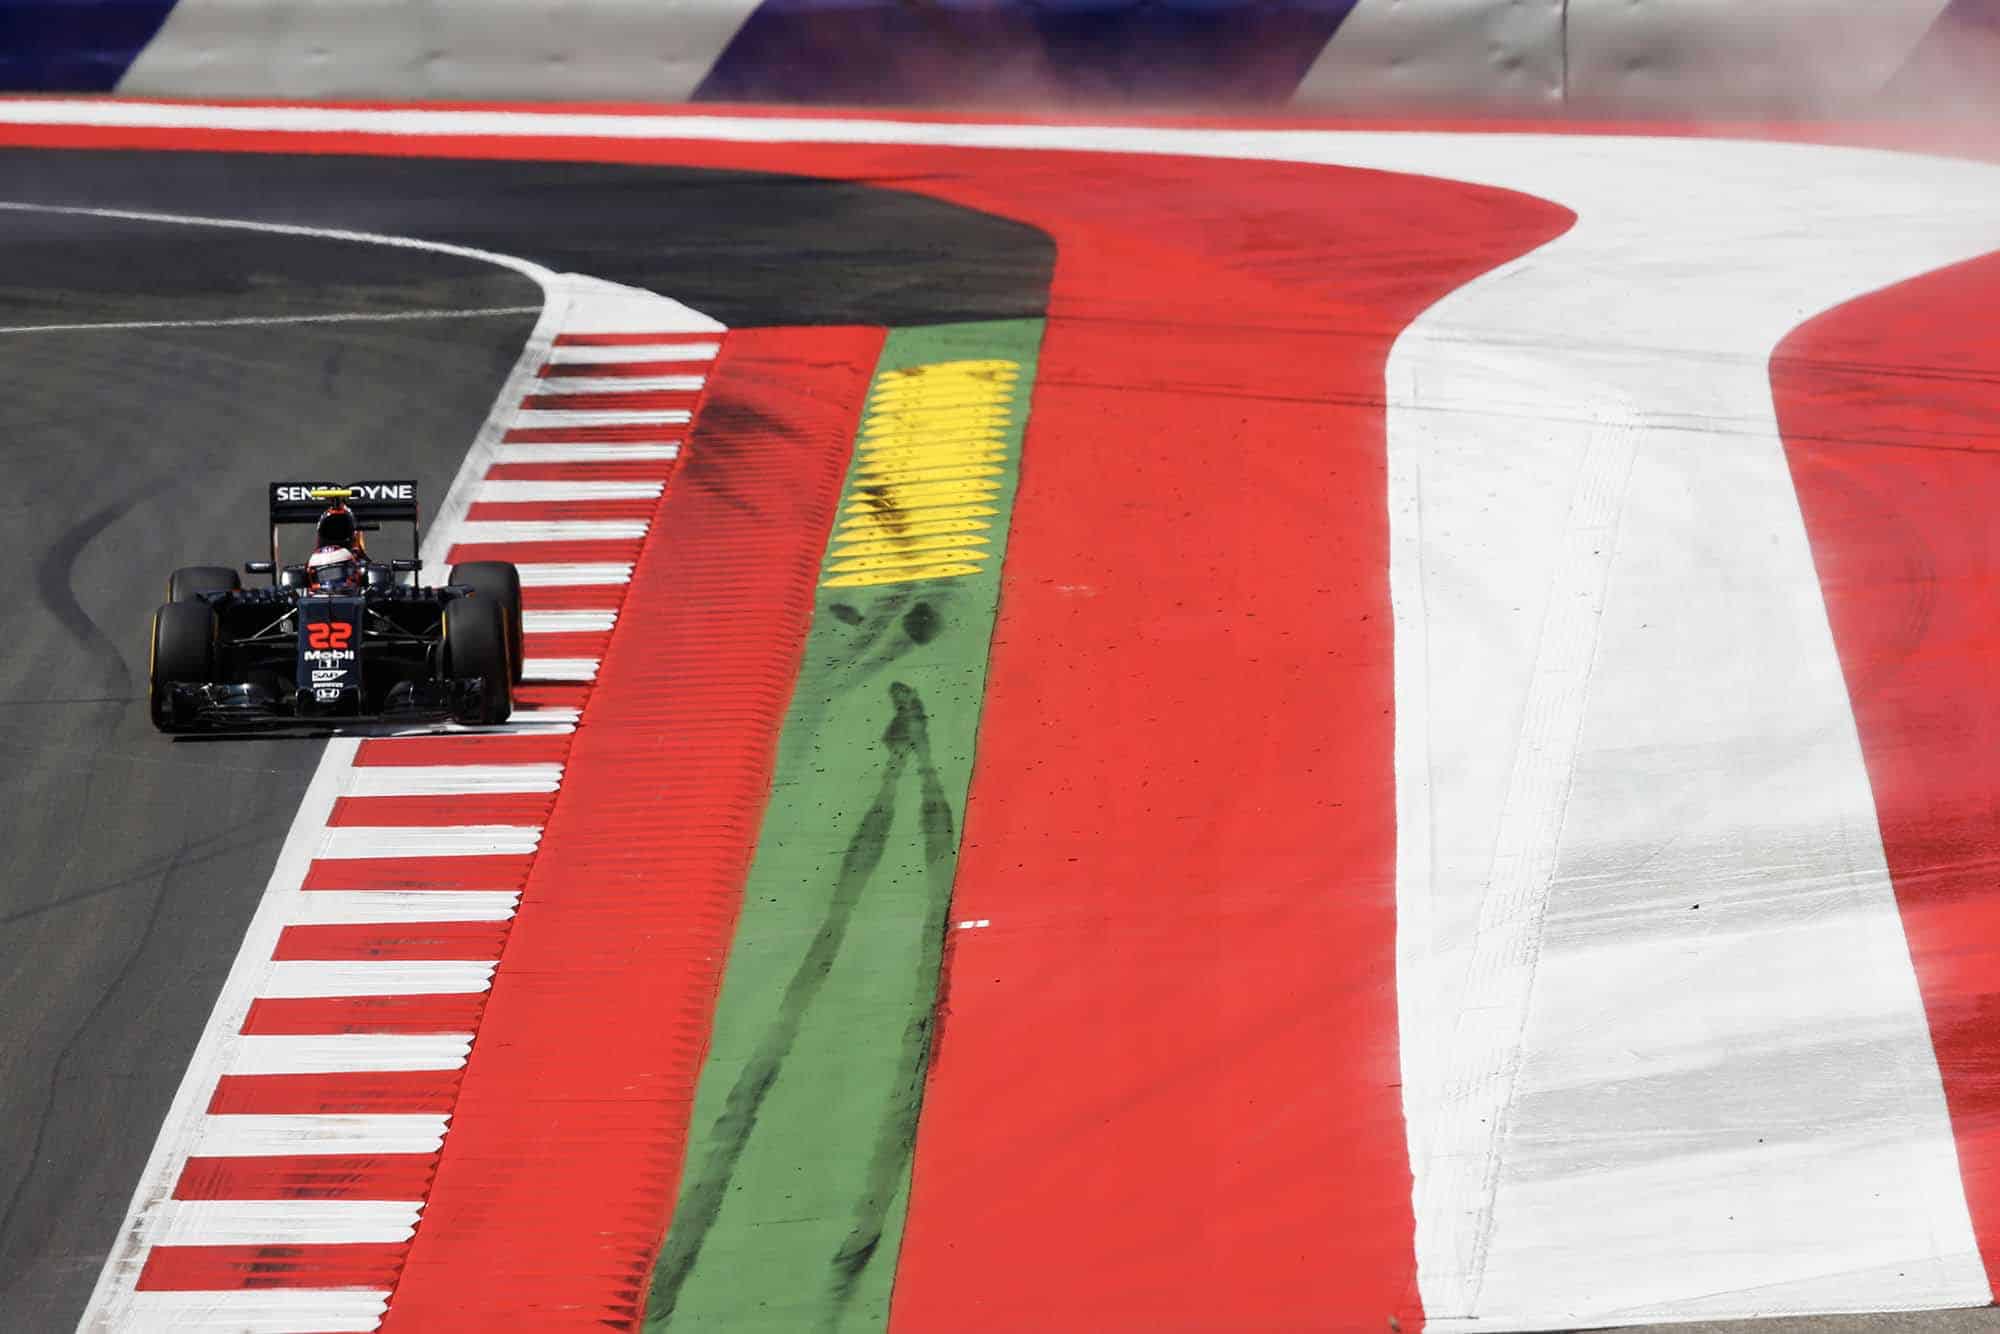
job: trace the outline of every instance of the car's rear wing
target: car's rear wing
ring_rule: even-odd
[[[369,531],[384,521],[411,524],[411,559],[416,557],[421,545],[420,511],[415,480],[377,480],[342,483],[314,482],[275,482],[270,485],[269,505],[273,580],[277,582],[284,568],[280,542],[281,529],[289,526],[315,524],[329,507],[338,504],[345,505],[361,528]]]

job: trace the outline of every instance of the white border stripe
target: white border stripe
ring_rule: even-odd
[[[357,925],[397,923],[498,922],[512,919],[520,896],[512,891],[313,891],[299,895],[294,925]]]
[[[504,825],[465,825],[434,827],[366,826],[331,826],[318,830],[315,859],[329,860],[520,855],[533,853],[541,835],[537,827]]]
[[[160,1213],[158,1245],[252,1245],[268,1242],[275,1245],[398,1243],[411,1239],[421,1213],[421,1201],[314,1200],[173,1200]]]
[[[633,566],[628,563],[554,563],[516,562],[523,587],[617,586],[629,583]]]
[[[607,500],[655,499],[663,493],[664,483],[657,481],[533,481],[489,480],[479,484],[474,495],[475,503],[583,502]]]
[[[388,1292],[374,1289],[320,1289],[269,1288],[220,1291],[145,1291],[131,1295],[118,1322],[104,1327],[125,1334],[160,1334],[182,1330],[227,1331],[231,1334],[364,1334],[377,1328],[386,1309]]]
[[[645,537],[649,524],[644,520],[563,520],[525,521],[468,521],[459,523],[455,541],[464,544],[493,544],[604,540],[631,540]]]
[[[515,414],[513,421],[514,428],[548,429],[649,425],[668,426],[685,425],[691,421],[691,412],[684,409],[664,409],[647,411],[608,409],[591,410],[571,409],[524,409]]]
[[[401,961],[285,961],[269,963],[259,980],[258,996],[281,999],[483,993],[489,989],[495,965],[491,962],[450,960],[409,960]]]
[[[230,1075],[279,1075],[371,1072],[442,1071],[463,1068],[471,1042],[471,1033],[453,1034],[338,1034],[245,1036],[240,1038]]]
[[[585,658],[529,658],[524,659],[523,668],[524,678],[528,681],[554,683],[595,681],[600,660]]]
[[[616,610],[531,610],[524,611],[522,618],[524,633],[529,635],[550,633],[608,632],[614,628],[617,617]]]
[[[503,443],[496,447],[493,460],[497,463],[543,464],[548,463],[590,463],[675,460],[680,456],[679,443],[630,443],[579,441],[550,441],[552,442]]]
[[[719,352],[720,343],[688,343],[681,344],[620,345],[599,347],[583,346],[559,346],[552,349],[548,357],[548,363],[568,367],[577,366],[675,361],[699,362],[712,360]],[[541,377],[537,383],[545,383],[553,379],[568,379],[564,377]]]
[[[370,765],[352,769],[344,795],[358,797],[379,797],[534,793],[555,793],[564,770],[560,763],[532,763],[511,765],[409,766]],[[549,710],[569,715],[547,721],[574,722],[575,709]],[[537,613],[525,613],[524,624]]]
[[[621,377],[613,376],[595,377],[567,375],[559,378],[544,377],[538,380],[537,394],[566,396],[638,392],[671,392],[688,393],[699,392],[705,385],[706,377],[697,375],[675,375],[640,377],[629,376]]]
[[[195,1127],[189,1157],[260,1157],[300,1155],[431,1153],[441,1146],[449,1117],[437,1114],[327,1114],[319,1115],[205,1115]]]

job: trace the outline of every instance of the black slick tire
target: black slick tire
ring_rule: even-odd
[[[448,584],[474,588],[476,597],[492,599],[502,607],[505,618],[513,684],[522,681],[524,657],[521,584],[518,568],[510,562],[482,561],[456,565],[451,568]]]
[[[461,717],[461,721],[491,725],[505,722],[511,716],[513,674],[509,652],[506,617],[498,600],[477,595],[454,599],[445,605],[443,616],[444,657],[446,676],[453,678],[477,677],[482,680],[481,707],[476,716]]]
[[[199,594],[204,592],[233,591],[241,588],[240,577],[236,571],[227,567],[198,566],[176,569],[169,579],[167,600],[171,603],[191,602]]]
[[[212,678],[218,621],[212,608],[198,601],[165,603],[154,614],[149,652],[149,690],[150,712],[153,723],[161,731],[175,731],[167,691],[174,682],[204,683]]]

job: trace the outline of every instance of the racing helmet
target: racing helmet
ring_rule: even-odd
[[[316,546],[320,548],[337,547],[358,551],[362,549],[358,525],[352,512],[343,504],[334,504],[325,510],[317,522],[316,537]]]
[[[314,551],[307,562],[307,583],[309,588],[320,590],[340,590],[354,588],[360,584],[363,572],[359,560],[354,552],[345,547],[328,545]]]

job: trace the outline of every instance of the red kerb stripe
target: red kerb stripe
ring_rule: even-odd
[[[629,563],[636,559],[641,543],[639,539],[482,543],[459,544],[452,548],[448,558],[450,564],[491,560],[525,563]]]
[[[485,1000],[484,993],[459,994],[280,998],[260,998],[252,1002],[240,1031],[253,1036],[359,1034],[406,1034],[469,1033],[475,1031]]]
[[[278,961],[497,960],[508,930],[509,922],[467,921],[414,923],[293,925],[283,929],[271,957]]]
[[[228,1075],[220,1078],[207,1110],[213,1115],[417,1114],[451,1112],[462,1071],[365,1072],[285,1075]]]
[[[331,1155],[302,1154],[240,1157],[190,1157],[172,1194],[178,1200],[423,1200],[436,1165],[437,1154]]]
[[[678,466],[679,459],[635,458],[627,460],[580,462],[559,461],[540,463],[506,462],[493,464],[486,473],[487,480],[546,481],[602,480],[635,480],[662,481],[670,477]]]
[[[596,425],[565,427],[519,427],[508,430],[502,439],[507,443],[680,444],[687,429],[684,425],[631,424],[627,425]]]
[[[337,798],[327,824],[334,826],[439,827],[466,825],[540,826],[544,823],[555,796],[551,793],[480,793],[472,794]]]
[[[268,1245],[156,1246],[151,1249],[136,1286],[143,1291],[221,1291],[293,1288],[307,1289],[356,1288],[388,1289],[393,1286],[408,1248],[408,1243],[356,1243],[297,1246]]]
[[[543,393],[524,396],[520,407],[533,410],[598,411],[608,412],[677,409],[685,411],[692,410],[698,396],[698,391],[680,390],[644,390],[640,391],[589,393]]]
[[[364,740],[358,748],[354,763],[359,766],[424,766],[462,764],[473,765],[561,762],[569,749],[570,733],[476,733],[408,738]]]
[[[470,506],[466,518],[472,521],[558,521],[567,520],[650,519],[659,504],[659,497],[554,501],[479,501]]]

